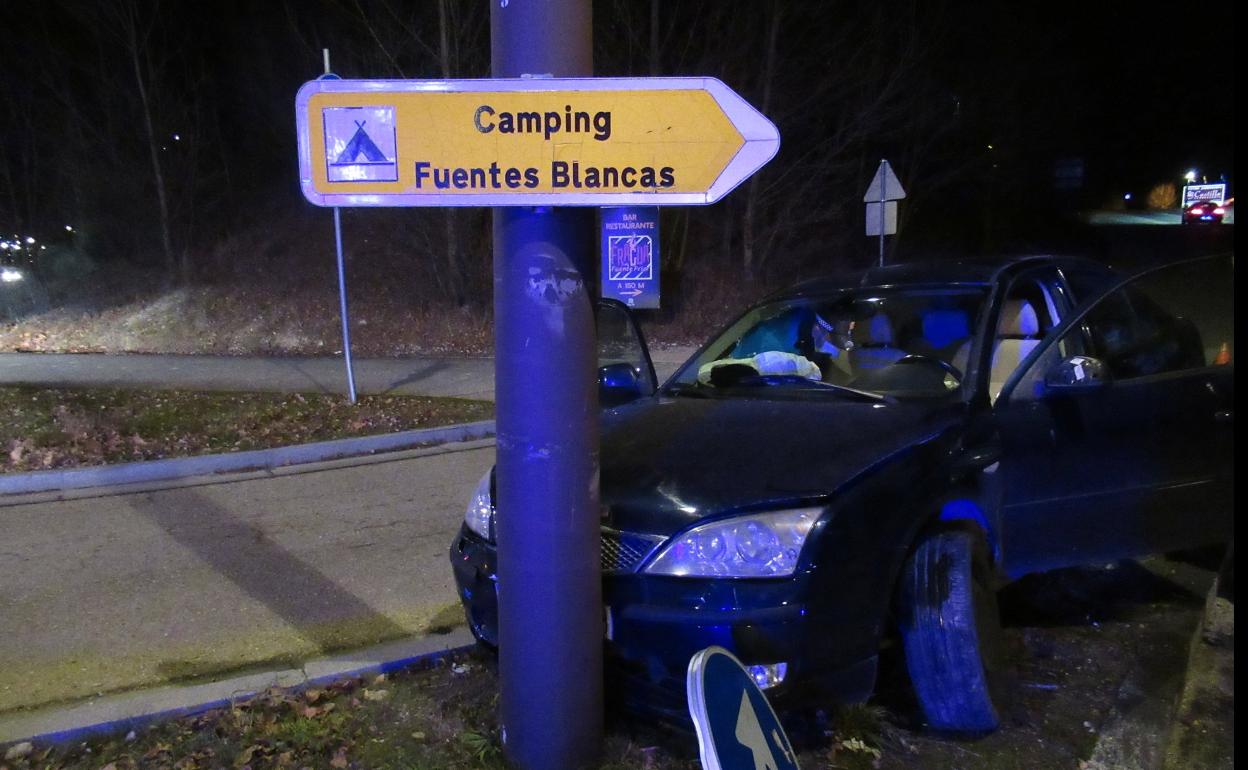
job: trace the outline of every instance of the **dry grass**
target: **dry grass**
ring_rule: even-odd
[[[489,419],[493,413],[492,403],[457,399],[398,396],[364,396],[353,406],[344,397],[312,394],[220,393],[110,389],[55,389],[28,387],[2,387],[0,395],[0,472],[17,472],[260,449],[341,438],[381,434]]]
[[[0,325],[0,351],[270,355],[330,355],[342,347],[330,219],[322,211],[304,212],[234,232],[199,255],[200,279],[190,287],[168,290],[157,271],[119,264],[97,265],[81,252],[61,249],[43,271],[53,310]],[[358,355],[384,357],[424,354],[485,355],[493,352],[492,286],[488,234],[484,222],[467,215],[460,218],[462,303],[453,299],[436,226],[392,212],[357,211],[344,214],[344,238],[348,246],[346,265],[353,351]],[[649,340],[657,346],[698,344],[750,303],[777,287],[775,280],[741,280],[731,257],[688,260],[680,273],[663,276],[663,310],[636,313]]]
[[[261,282],[235,282],[161,292],[156,290],[109,308],[80,302],[0,327],[0,350],[29,352],[213,354],[220,355],[326,355],[341,352],[341,330],[337,297],[333,287],[265,285]],[[358,356],[387,357],[427,354],[458,355],[489,355],[493,348],[492,308],[483,304],[456,305],[440,299],[408,300],[392,290],[373,292],[356,289],[349,296],[353,352]],[[657,345],[697,344],[764,291],[708,276],[706,281],[688,279],[685,295],[670,292],[665,310],[637,312],[647,339]]]

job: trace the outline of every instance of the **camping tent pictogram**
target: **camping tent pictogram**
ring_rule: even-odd
[[[351,139],[332,165],[336,166],[353,165],[363,165],[370,163],[390,164],[394,162],[386,158],[386,157],[364,130],[364,124],[368,121],[353,121],[357,128]],[[357,160],[361,154],[366,158],[366,162],[361,162]]]

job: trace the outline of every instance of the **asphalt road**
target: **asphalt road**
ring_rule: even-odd
[[[1097,226],[1146,225],[1182,225],[1182,213],[1178,209],[1170,211],[1146,210],[1142,211],[1092,211],[1087,214],[1086,219],[1089,224]],[[1234,207],[1229,207],[1224,218],[1223,225],[1234,225]],[[1196,227],[1216,227],[1219,225],[1196,225]]]
[[[294,392],[347,393],[344,364],[339,357],[288,357],[0,353],[0,385],[93,386]],[[439,396],[492,400],[494,396],[494,362],[492,358],[421,357],[417,358],[356,359],[354,364],[358,393]],[[661,381],[694,352],[690,347],[655,351],[655,366]]]
[[[446,554],[470,492],[495,456],[490,440],[269,473],[195,482],[157,491],[21,503],[0,497],[0,711],[261,664],[301,661],[336,648],[358,648],[385,639],[424,633],[432,625],[462,622]]]

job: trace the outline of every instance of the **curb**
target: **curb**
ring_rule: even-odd
[[[431,665],[446,657],[472,648],[474,641],[468,629],[460,628],[445,635],[421,637],[382,644],[363,650],[307,661],[302,667],[249,674],[209,683],[167,686],[109,696],[74,705],[0,716],[0,745],[25,741],[59,744],[142,729],[155,722],[184,717],[227,706],[232,703],[255,695],[270,687],[297,688],[321,686],[337,680],[388,673],[417,665]]]
[[[1234,610],[1233,593],[1227,597],[1224,577],[1233,582],[1233,542],[1223,562],[1222,570],[1207,594],[1201,618],[1190,642],[1186,669],[1172,720],[1166,733],[1159,767],[1163,770],[1185,770],[1189,768],[1234,767],[1234,724],[1233,709],[1234,687]],[[1225,702],[1229,699],[1231,705],[1228,715]]]
[[[249,470],[265,470],[278,467],[409,448],[420,445],[462,442],[494,436],[495,424],[493,420],[359,438],[342,439],[291,446],[224,454],[134,462],[98,467],[40,471],[0,476],[0,496],[150,482]]]

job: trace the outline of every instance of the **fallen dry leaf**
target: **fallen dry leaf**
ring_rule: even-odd
[[[330,762],[331,767],[340,769],[347,768],[349,764],[346,753],[346,747],[340,747]]]

